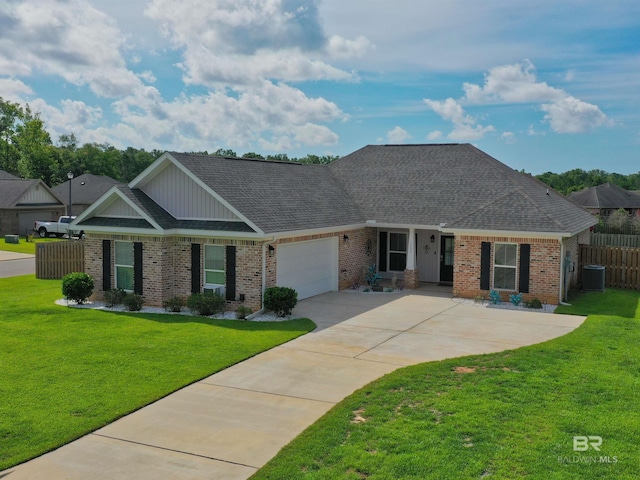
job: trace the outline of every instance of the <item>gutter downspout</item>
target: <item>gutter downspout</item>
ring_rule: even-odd
[[[564,295],[566,279],[565,276],[565,248],[564,243],[562,237],[560,237],[561,249],[560,262],[560,266],[559,299],[559,305],[571,306],[571,304],[564,302]]]
[[[276,241],[275,236],[270,239],[263,242],[262,245],[262,281],[261,304],[262,308],[259,310],[246,317],[247,320],[251,320],[256,317],[264,313],[264,295],[266,288],[266,250],[268,244]]]

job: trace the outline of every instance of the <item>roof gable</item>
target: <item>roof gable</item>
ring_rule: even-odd
[[[272,233],[326,228],[363,223],[363,218],[357,206],[326,166],[320,165],[306,165],[293,162],[288,162],[218,157],[202,155],[171,153],[172,157],[204,184],[220,198],[225,200],[232,210],[248,220],[264,233]]]
[[[28,179],[5,179],[0,181],[0,207],[5,208],[28,206],[61,206],[65,204],[56,196],[42,180]]]

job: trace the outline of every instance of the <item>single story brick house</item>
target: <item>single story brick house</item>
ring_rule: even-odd
[[[587,243],[594,216],[526,173],[517,172],[469,144],[367,146],[328,165],[307,165],[289,162],[231,158],[166,152],[127,186],[114,186],[76,219],[73,225],[86,231],[85,270],[93,276],[98,292],[117,287],[143,294],[146,303],[159,305],[173,296],[214,289],[226,296],[230,309],[240,304],[260,309],[264,288],[275,285],[294,287],[302,298],[349,287],[362,280],[366,268],[374,263],[383,277],[397,276],[410,289],[423,282],[451,284],[454,295],[473,298],[495,289],[507,295],[516,291],[554,305],[561,301],[565,285],[575,280],[570,272],[577,261],[578,243]]]

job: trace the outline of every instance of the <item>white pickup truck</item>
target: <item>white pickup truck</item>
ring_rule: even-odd
[[[69,233],[72,236],[76,236],[83,237],[84,232],[70,231],[69,224],[77,217],[73,216],[61,216],[57,222],[39,221],[35,222],[34,230],[42,239],[51,235],[61,237]]]

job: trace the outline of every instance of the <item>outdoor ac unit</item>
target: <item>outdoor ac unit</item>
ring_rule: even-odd
[[[220,286],[216,287],[206,287],[202,290],[205,295],[207,294],[211,294],[216,293],[220,295],[223,295],[224,291],[224,287]]]

